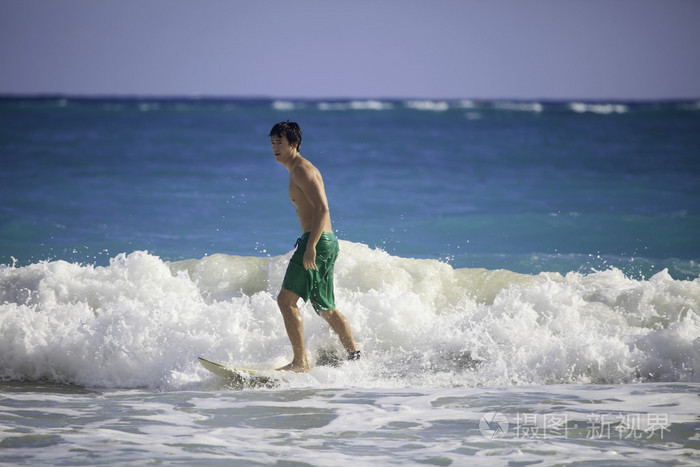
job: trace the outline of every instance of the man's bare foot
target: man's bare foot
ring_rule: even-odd
[[[311,371],[310,370],[308,363],[304,362],[303,364],[297,364],[293,361],[292,363],[276,369],[276,371],[291,371],[299,373],[303,373]]]

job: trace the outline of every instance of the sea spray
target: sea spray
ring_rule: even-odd
[[[308,305],[300,302],[310,359],[316,365],[310,375],[287,378],[290,385],[417,386],[421,387],[569,383],[618,383],[636,381],[700,381],[700,280],[676,281],[663,271],[646,280],[631,279],[615,269],[588,273],[524,275],[505,270],[457,269],[441,261],[398,257],[362,244],[341,241],[341,254],[336,265],[336,294],[338,307],[346,315],[365,356],[361,362],[344,363],[338,339]],[[247,257],[218,254],[199,259],[168,263],[144,251],[115,256],[106,267],[55,261],[0,269],[0,377],[7,379],[46,379],[89,386],[175,388],[212,377],[196,365],[196,356],[241,365],[268,368],[285,363],[291,358],[290,346],[275,300],[291,252],[277,257]]]

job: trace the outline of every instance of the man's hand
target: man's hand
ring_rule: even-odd
[[[306,270],[317,270],[315,259],[316,254],[316,250],[315,246],[308,244],[303,258],[303,265]]]

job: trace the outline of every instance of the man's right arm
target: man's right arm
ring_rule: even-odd
[[[324,230],[324,226],[329,224],[329,209],[327,200],[320,175],[314,168],[300,166],[295,169],[294,177],[294,181],[304,194],[311,207],[311,229],[303,262],[305,269],[316,269],[315,258],[316,251],[315,247],[321,236]]]

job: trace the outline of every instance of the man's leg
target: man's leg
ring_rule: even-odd
[[[329,324],[339,337],[342,344],[348,353],[351,354],[357,351],[356,345],[348,322],[342,313],[336,309],[321,311],[320,314]]]
[[[286,289],[282,289],[277,299],[278,305],[283,316],[285,327],[293,349],[294,356],[291,363],[277,370],[289,370],[297,372],[309,372],[309,367],[306,354],[303,332],[303,322],[301,313],[297,306],[297,303],[300,297],[294,293]]]

